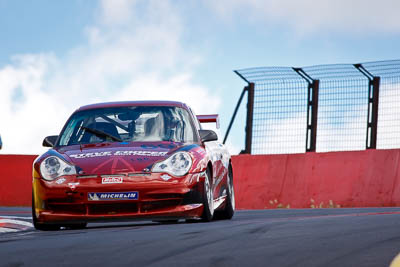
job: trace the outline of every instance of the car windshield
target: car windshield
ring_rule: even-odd
[[[57,146],[64,146],[80,144],[88,144],[106,142],[134,142],[132,141],[144,142],[167,141],[188,143],[196,141],[196,135],[188,113],[185,109],[171,106],[133,106],[129,107],[123,107],[103,108],[80,111],[76,112],[68,121],[61,134]]]

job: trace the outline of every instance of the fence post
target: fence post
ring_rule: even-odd
[[[230,122],[227,129],[225,136],[223,140],[223,144],[225,144],[229,134],[235,118],[240,105],[242,101],[244,95],[247,90],[247,85],[243,90],[239,98],[238,102],[236,106]]]
[[[370,149],[376,149],[377,141],[377,132],[378,112],[379,94],[380,78],[381,77],[373,77],[372,84],[373,91],[372,96],[372,100],[370,96],[369,101],[369,105],[372,105],[371,117],[371,121],[368,122],[370,128],[371,126],[371,132],[370,145],[367,144],[367,148]]]
[[[298,73],[301,77],[307,81],[308,85],[308,89],[307,96],[308,96],[307,103],[307,121],[306,144],[306,152],[315,152],[316,150],[317,131],[318,113],[318,109],[319,87],[319,80],[315,80],[310,77],[303,69],[299,68],[293,68],[294,71]]]
[[[379,96],[380,76],[374,76],[360,64],[354,64],[354,67],[358,69],[364,76],[368,78],[369,82],[368,87],[368,107],[367,122],[366,149],[376,149],[377,139],[377,133],[378,111]]]
[[[253,122],[254,102],[254,90],[255,84],[253,83],[249,83],[247,87],[248,98],[247,105],[246,127],[245,131],[246,133],[245,145],[245,149],[244,153],[249,154],[251,154],[252,144],[252,136]]]
[[[319,86],[319,80],[313,80],[312,84],[312,93],[311,100],[309,97],[308,102],[308,111],[309,113],[311,108],[311,122],[308,122],[308,123],[307,127],[310,132],[309,143],[308,147],[306,147],[306,151],[309,152],[314,152],[316,151],[317,129],[318,106]]]

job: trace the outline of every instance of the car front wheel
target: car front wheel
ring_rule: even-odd
[[[35,209],[34,193],[32,191],[32,215],[33,225],[35,229],[45,231],[59,230],[60,229],[60,225],[46,224],[39,223],[37,220]]]
[[[203,204],[204,208],[202,216],[203,221],[210,222],[213,218],[214,212],[214,208],[213,193],[211,181],[211,173],[209,169],[207,169],[204,182],[203,199]]]
[[[216,217],[219,219],[230,219],[233,217],[235,209],[235,198],[233,182],[233,173],[231,165],[229,165],[229,167],[227,179],[227,193],[225,207],[223,210],[216,212]]]

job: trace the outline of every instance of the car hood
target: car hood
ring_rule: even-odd
[[[151,143],[132,143],[122,144],[106,143],[78,146],[66,147],[56,150],[61,154],[70,162],[77,166],[78,171],[80,175],[118,174],[119,173],[146,172],[150,171],[153,164],[168,157],[173,152],[183,149],[189,146],[179,143],[163,142]]]

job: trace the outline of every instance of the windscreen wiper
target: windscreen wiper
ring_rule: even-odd
[[[104,132],[100,130],[95,129],[83,126],[81,126],[81,128],[96,135],[100,137],[108,137],[114,140],[114,141],[123,142],[122,138],[116,137],[108,133]]]

